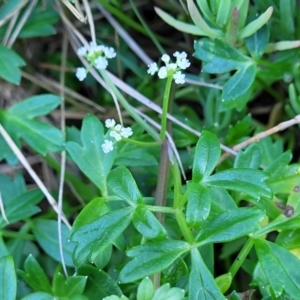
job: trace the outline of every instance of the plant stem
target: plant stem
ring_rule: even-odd
[[[165,90],[163,98],[163,106],[161,118],[161,128],[160,137],[161,141],[164,141],[166,139],[167,121],[167,116],[169,105],[170,94],[172,83],[173,78],[174,77],[170,76],[168,78],[167,76],[167,81]]]
[[[229,270],[229,274],[230,272],[232,276],[232,279],[236,274],[246,258],[252,247],[254,242],[252,238],[249,238],[245,244],[236,258],[234,262],[231,266]]]
[[[183,235],[185,240],[190,244],[194,244],[195,242],[195,241],[194,237],[192,233],[188,227],[186,223],[186,220],[184,215],[182,211],[181,210],[177,210],[175,216],[178,224]]]
[[[146,208],[150,210],[151,211],[156,212],[160,212],[174,214],[176,213],[176,209],[170,207],[154,206],[150,205],[146,205]]]

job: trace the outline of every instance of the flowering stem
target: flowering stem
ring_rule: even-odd
[[[245,244],[236,258],[234,262],[231,266],[229,270],[229,273],[231,273],[233,279],[233,277],[234,277],[241,266],[252,248],[254,243],[253,238],[249,238]]]
[[[124,108],[138,124],[139,124],[152,136],[154,140],[159,140],[159,136],[157,132],[143,120],[140,116],[136,114],[132,107],[127,101],[122,94],[116,87],[108,76],[106,71],[100,69],[99,71],[101,75],[104,80],[108,85],[112,91],[116,96]]]
[[[126,143],[130,143],[141,146],[146,147],[155,147],[161,145],[161,141],[149,142],[144,142],[131,139],[123,139]]]
[[[166,139],[167,121],[167,116],[169,104],[170,93],[172,84],[173,76],[168,76],[163,99],[163,106],[161,120],[161,126],[160,137],[161,141],[164,141]]]

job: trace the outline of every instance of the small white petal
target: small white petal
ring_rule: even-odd
[[[82,81],[86,78],[87,74],[86,69],[82,67],[78,68],[77,67],[76,73],[76,77],[77,77],[79,81]]]
[[[103,53],[105,51],[106,47],[103,45],[98,45],[95,47],[95,51]]]
[[[110,59],[116,57],[116,53],[114,49],[115,48],[109,47],[105,47],[104,53],[107,59],[108,58]]]
[[[109,128],[113,127],[116,123],[114,119],[108,119],[105,121],[105,125],[108,129]]]
[[[185,79],[185,74],[182,74],[181,71],[176,72],[173,76],[173,80],[174,79],[176,84],[184,84],[185,82],[184,77]]]
[[[116,130],[114,131],[120,132],[122,128],[122,125],[118,124],[117,124],[114,129]]]
[[[152,63],[148,65],[148,68],[147,73],[152,75],[156,74],[155,73],[158,69],[158,67],[156,63]]]
[[[173,63],[171,63],[166,66],[167,70],[171,70],[175,71],[177,68],[178,67],[177,64]]]
[[[126,138],[130,137],[133,133],[132,129],[129,127],[125,127],[127,128],[122,128],[121,131],[121,135],[125,138]]]
[[[178,68],[184,69],[188,68],[190,65],[190,63],[188,59],[184,58],[180,60],[178,58],[177,61],[177,65],[180,67]]]
[[[166,54],[163,54],[161,58],[161,60],[167,64],[168,64],[168,63],[170,60],[170,56]]]
[[[101,146],[102,149],[104,153],[108,153],[112,151],[113,149],[113,145],[112,141],[110,141],[106,139],[105,141],[104,139],[104,142]]]
[[[78,48],[77,53],[77,55],[82,56],[84,56],[87,52],[87,50],[85,46],[81,46],[83,47]]]
[[[186,58],[187,57],[187,53],[184,51],[180,53],[177,51],[172,55],[175,57],[180,60]]]
[[[95,63],[95,67],[98,69],[106,69],[108,65],[108,63],[107,59],[101,56],[100,56],[96,58],[94,62]]]
[[[119,133],[115,131],[111,131],[110,134],[111,137],[115,138],[116,141],[120,141],[122,138],[122,137]]]
[[[162,79],[166,78],[168,74],[167,69],[166,67],[162,67],[159,69],[158,76],[161,80]]]

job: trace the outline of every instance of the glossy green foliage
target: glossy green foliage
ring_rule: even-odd
[[[95,116],[89,115],[84,118],[82,127],[81,132],[81,139],[82,145],[75,142],[71,141],[66,144],[66,148],[69,153],[78,166],[82,171],[100,190],[104,196],[107,195],[107,191],[106,180],[108,174],[112,166],[115,152],[113,151],[107,154],[104,153],[101,147],[104,141],[104,131],[103,126],[99,120]]]
[[[23,178],[20,174],[16,176],[13,180],[6,176],[0,173],[1,190],[2,202],[5,208],[5,218],[3,214],[0,217],[0,227],[3,228],[8,225],[12,224],[25,219],[41,211],[37,205],[43,198],[43,194],[37,189],[27,191],[25,183]]]
[[[53,126],[35,119],[37,117],[43,116],[49,113],[60,104],[62,98],[49,94],[43,94],[45,95],[34,96],[15,104],[5,111],[0,109],[0,120],[5,128],[18,144],[21,137],[33,149],[42,155],[46,155],[48,151],[52,151],[56,152],[62,150],[62,132]]]
[[[1,299],[6,300],[14,300],[16,296],[17,290],[17,280],[14,266],[14,262],[12,257],[8,255],[9,256],[4,256],[0,258],[0,293]]]
[[[0,77],[9,82],[17,85],[20,83],[21,77],[21,73],[19,67],[25,66],[25,61],[17,54],[13,51],[7,48],[2,45],[0,45]]]

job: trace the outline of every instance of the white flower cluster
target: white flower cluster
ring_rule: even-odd
[[[81,46],[83,47],[78,48],[77,53],[78,57],[79,56],[85,57],[90,64],[91,66],[95,66],[98,70],[102,69],[106,69],[108,65],[108,60],[106,59],[111,59],[115,57],[116,55],[115,49],[111,47],[107,47],[103,45],[96,45],[95,43],[91,42],[90,43],[89,47]],[[82,81],[86,78],[88,71],[87,69],[83,67],[79,67],[76,71],[76,77],[77,77],[79,81]]]
[[[122,125],[118,124],[116,124],[115,120],[111,119],[107,119],[105,122],[105,126],[110,129],[110,136],[115,139],[116,142],[121,140],[123,138],[129,138],[133,133],[132,129],[129,127],[123,127]],[[114,145],[113,141],[106,139],[105,138],[104,142],[101,147],[104,153],[108,153],[112,151],[113,149],[113,145]]]
[[[148,65],[148,70],[147,72],[152,75],[153,75],[157,72],[158,72],[158,76],[161,80],[169,76],[172,76],[175,81],[176,84],[184,84],[185,82],[185,74],[182,74],[181,70],[183,70],[189,67],[190,66],[190,62],[187,58],[187,54],[188,53],[184,52],[179,53],[177,50],[173,55],[176,59],[175,63],[170,62],[170,56],[166,54],[162,55],[161,59],[165,64],[166,65],[159,68],[158,69],[157,63],[152,63]]]

